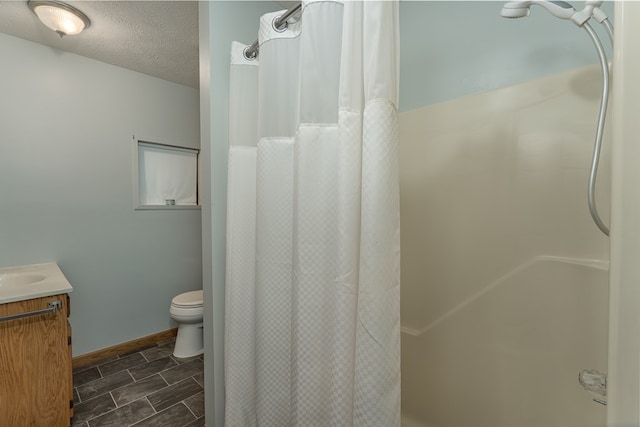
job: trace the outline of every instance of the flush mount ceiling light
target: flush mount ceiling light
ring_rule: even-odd
[[[89,27],[91,22],[87,16],[77,9],[67,4],[57,1],[35,1],[29,0],[27,3],[30,9],[36,14],[43,24],[57,33],[61,36],[68,35],[74,35],[78,34],[84,29]]]

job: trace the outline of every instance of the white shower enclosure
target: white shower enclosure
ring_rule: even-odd
[[[403,404],[406,419],[430,427],[533,427],[537,426],[600,427],[605,424],[606,408],[591,399],[599,397],[581,389],[577,375],[583,370],[607,372],[608,281],[608,240],[593,224],[586,207],[585,194],[592,140],[591,111],[597,106],[582,96],[598,83],[598,68],[588,67],[401,113],[400,169],[401,173],[403,334],[402,338]],[[609,195],[604,183],[608,175],[608,161],[603,161],[600,196]],[[575,80],[584,82],[582,87],[571,87]],[[600,205],[609,209],[604,196]]]
[[[402,235],[402,424],[406,427],[533,427],[636,426],[640,424],[640,306],[640,250],[637,243],[640,239],[640,170],[637,166],[640,99],[640,63],[638,51],[640,3],[616,2],[615,20],[616,36],[613,66],[613,96],[597,191],[600,212],[612,231],[609,240],[590,222],[586,202],[586,187],[599,92],[599,69],[585,64],[498,88],[494,87],[424,105],[412,105],[399,114],[400,144],[399,150]],[[224,269],[224,213],[226,191],[220,187],[227,164],[220,154],[227,150],[224,96],[228,82],[215,80],[227,69],[228,43],[218,44],[230,29],[244,28],[248,8],[269,9],[264,2],[215,2],[201,5],[201,46],[212,44],[211,76],[201,87],[212,105],[203,104],[203,155],[208,156],[203,177],[214,184],[207,197],[214,208],[203,206],[203,232],[215,238],[204,239],[204,263],[205,295],[205,319],[212,327],[205,330],[207,423],[224,423],[223,333]],[[578,382],[578,373],[586,368],[607,373],[607,397],[584,390]],[[427,74],[404,67],[412,93],[420,90],[412,82],[427,80],[440,70],[433,65]],[[544,63],[542,52],[560,52],[558,40],[566,41],[564,36],[536,51],[530,69]],[[486,45],[467,60],[470,68],[481,54],[493,61],[498,54],[492,45]],[[463,80],[460,69],[445,68],[443,73],[457,79],[463,89],[483,82]],[[435,12],[429,26],[450,25],[452,19]],[[406,36],[402,44],[404,58],[417,55]],[[487,26],[464,42],[471,45],[491,31]],[[428,58],[449,58],[446,50],[432,48]],[[426,2],[437,9],[467,2]],[[424,14],[411,37],[418,37],[426,27]],[[430,83],[437,96],[444,85],[438,80]],[[244,31],[246,43],[255,37],[254,27]],[[500,35],[516,42],[512,29]],[[510,62],[525,50],[510,50]],[[551,28],[544,24],[536,28],[536,34]],[[592,399],[607,400],[606,408]],[[215,61],[220,55],[225,59],[223,66]],[[494,2],[497,15],[502,3]]]
[[[508,54],[511,68],[523,67],[528,61],[561,60],[575,52],[571,49],[561,50],[564,45],[584,47],[586,63],[524,79],[508,85],[492,87],[400,112],[400,168],[402,243],[402,398],[404,427],[603,427],[607,421],[607,396],[583,388],[577,377],[586,370],[603,379],[608,372],[609,282],[609,239],[593,224],[587,205],[587,191],[602,82],[596,54],[588,36],[569,22],[553,18],[540,7],[524,20],[505,20],[500,17],[501,2],[442,2],[422,7],[442,16],[450,24],[461,21],[455,31],[472,33],[477,40],[466,40],[489,59]],[[606,132],[596,191],[598,206],[606,224],[610,223],[612,133]],[[457,34],[452,40],[432,40],[423,49],[434,54],[421,72],[437,74],[439,64],[448,62],[466,37]],[[483,76],[490,67],[470,52],[465,69],[451,69],[449,73],[458,76]],[[527,36],[544,33],[548,28],[557,31],[553,41],[527,42]],[[420,83],[428,87],[447,86],[447,76]],[[483,13],[463,28],[470,7]]]

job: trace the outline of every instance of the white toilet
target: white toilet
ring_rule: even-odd
[[[170,307],[170,315],[179,325],[173,355],[179,358],[183,358],[190,357],[204,353],[203,340],[203,290],[181,293],[173,298]]]

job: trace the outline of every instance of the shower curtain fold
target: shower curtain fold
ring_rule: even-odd
[[[400,426],[399,215],[397,140],[398,49],[397,2],[358,2],[304,1],[302,17],[281,33],[271,29],[271,22],[279,13],[264,15],[259,32],[260,52],[258,60],[248,61],[239,53],[247,46],[233,43],[231,64],[226,298],[225,305],[225,417],[227,426]],[[247,115],[258,117],[252,124],[247,123]],[[246,89],[258,86],[254,94]]]

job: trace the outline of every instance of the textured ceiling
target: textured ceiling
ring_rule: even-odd
[[[91,20],[91,26],[79,35],[60,38],[57,34],[45,27],[29,9],[26,1],[0,0],[0,32],[4,33],[129,69],[192,87],[198,88],[198,6],[196,1],[65,1],[86,14]]]

